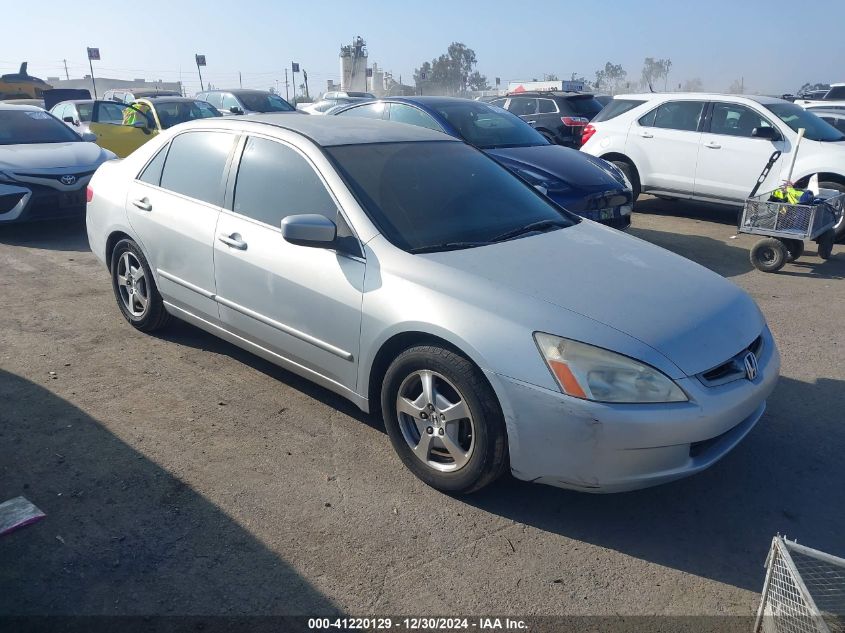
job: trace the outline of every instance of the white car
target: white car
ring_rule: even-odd
[[[823,94],[820,98],[796,98],[795,103],[804,107],[811,105],[827,105],[833,102],[841,103],[845,103],[845,83],[834,83],[830,85],[830,89]]]
[[[813,174],[818,174],[821,187],[845,192],[845,134],[798,105],[777,98],[695,93],[619,95],[584,129],[582,151],[612,162],[625,172],[633,186],[635,198],[641,191],[660,196],[742,205],[773,152],[778,149],[782,154],[759,191],[774,190],[786,179],[800,128],[806,128],[791,180],[799,187],[805,185]],[[837,238],[845,235],[845,222],[842,218],[836,226]]]

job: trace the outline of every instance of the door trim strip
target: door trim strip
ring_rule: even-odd
[[[222,305],[300,340],[301,340],[350,362],[354,360],[353,354],[322,340],[272,319],[241,305],[217,295],[176,276],[157,268],[156,272],[162,277],[201,295],[206,298],[211,299]]]

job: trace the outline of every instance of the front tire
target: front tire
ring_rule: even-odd
[[[478,490],[491,483],[501,475],[508,463],[506,430],[503,416],[494,392],[481,373],[469,360],[453,351],[436,346],[417,346],[402,352],[388,368],[382,386],[381,403],[385,427],[395,450],[407,468],[429,486],[450,494],[467,494]]]
[[[773,238],[767,238],[756,243],[752,248],[749,255],[752,265],[759,270],[763,272],[776,272],[782,268],[786,263],[789,255],[787,248],[780,240]]]
[[[111,266],[113,289],[118,306],[126,320],[135,328],[144,332],[152,332],[166,326],[170,318],[164,307],[162,299],[158,291],[149,265],[143,253],[136,243],[130,239],[124,239],[116,244],[111,256]]]

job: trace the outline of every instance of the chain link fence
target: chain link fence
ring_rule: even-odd
[[[845,560],[798,544],[777,535],[773,540],[766,564],[767,571],[762,597],[755,624],[754,633],[845,633]]]

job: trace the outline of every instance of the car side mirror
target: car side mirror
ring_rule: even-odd
[[[73,117],[74,116],[66,116],[62,118],[63,122],[76,125],[76,123]]]
[[[770,127],[755,127],[752,131],[751,137],[758,138],[770,140],[774,141],[779,139],[780,137],[779,133],[774,128]]]
[[[243,110],[240,107],[236,106],[231,106],[228,111],[232,113],[233,114],[240,115],[244,114]]]
[[[325,216],[318,214],[300,214],[288,216],[282,220],[281,225],[282,236],[287,241],[296,245],[320,248],[329,248],[335,245],[337,233],[336,224]]]
[[[81,134],[81,136],[82,140],[86,142],[96,142],[97,138],[96,134],[89,132],[85,132]]]

